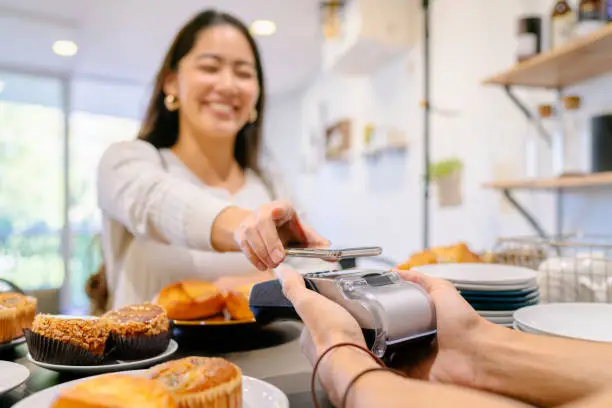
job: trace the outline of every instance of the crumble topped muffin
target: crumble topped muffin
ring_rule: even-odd
[[[222,358],[194,357],[188,357],[161,364],[150,369],[147,374],[147,378],[156,380],[172,393],[180,408],[212,407],[221,408],[242,408],[242,374],[240,368],[228,361]]]
[[[110,330],[107,323],[97,318],[76,318],[43,314],[39,314],[35,318],[31,330],[26,329],[25,332],[29,350],[34,360],[57,364],[84,365],[97,364],[101,363],[105,356]]]
[[[152,336],[167,332],[169,329],[169,322],[168,317],[164,309],[158,305],[150,304],[142,304],[140,305],[130,305],[117,310],[107,312],[102,318],[108,321],[111,326],[112,332],[122,336],[129,337],[141,335]]]
[[[161,353],[167,349],[171,337],[169,320],[166,312],[160,305],[148,304],[131,305],[109,312],[102,316],[102,320],[108,324],[111,332],[111,341],[114,348],[114,355],[121,360],[131,360],[152,357]]]

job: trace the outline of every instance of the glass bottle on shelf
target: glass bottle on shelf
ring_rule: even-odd
[[[605,26],[607,18],[606,17],[606,5],[604,0],[581,0],[578,7],[577,18],[577,23],[575,32],[575,36],[579,37],[587,35]]]
[[[557,0],[554,6],[551,14],[550,35],[550,45],[551,49],[557,48],[569,42],[573,37],[576,21],[576,14],[566,0]]]
[[[580,112],[581,102],[581,97],[571,95],[563,98],[563,102],[564,110],[563,114],[564,146],[564,165],[563,174],[583,174],[589,172],[588,165],[589,144],[588,135],[585,128],[586,123]]]

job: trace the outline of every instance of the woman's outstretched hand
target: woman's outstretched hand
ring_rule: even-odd
[[[257,211],[252,212],[245,217],[235,231],[234,238],[237,245],[254,266],[261,270],[275,268],[285,260],[285,248],[289,243],[305,247],[312,246],[325,247],[330,245],[329,241],[320,236],[316,231],[302,221],[291,203],[284,201],[274,201],[260,207]]]

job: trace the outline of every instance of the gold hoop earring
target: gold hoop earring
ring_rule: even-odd
[[[256,109],[254,109],[250,112],[249,117],[249,121],[250,123],[254,123],[257,121],[258,117],[258,113]]]
[[[179,102],[175,95],[168,94],[164,99],[164,103],[168,111],[175,111],[179,109]]]

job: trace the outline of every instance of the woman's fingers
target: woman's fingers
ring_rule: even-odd
[[[259,216],[257,221],[259,233],[265,246],[265,249],[271,262],[270,267],[273,268],[282,263],[285,258],[285,255],[283,245],[279,237],[278,231],[274,222],[271,217],[264,213]]]
[[[264,262],[261,261],[259,257],[249,243],[248,239],[246,237],[244,230],[241,229],[238,233],[237,241],[240,248],[242,252],[247,258],[258,270],[263,271],[269,269]]]

